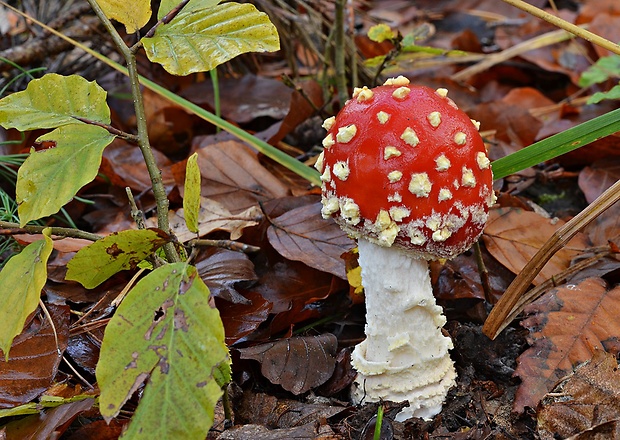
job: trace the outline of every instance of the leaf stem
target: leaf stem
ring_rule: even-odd
[[[138,135],[138,145],[142,153],[150,178],[157,207],[158,228],[170,235],[170,229],[168,215],[169,203],[159,168],[149,142],[146,118],[142,94],[140,88],[139,77],[135,55],[125,43],[103,11],[95,0],[88,0],[95,13],[102,22],[125,59],[130,80]],[[167,243],[163,247],[168,262],[180,262],[180,257],[172,243]]]

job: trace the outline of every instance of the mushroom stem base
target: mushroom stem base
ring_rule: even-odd
[[[452,346],[451,339],[443,335],[441,328],[446,321],[441,308],[436,305],[432,290],[427,261],[399,248],[379,246],[361,238],[358,243],[359,251],[359,262],[362,269],[362,283],[365,289],[366,307],[366,339],[353,350],[351,362],[358,373],[352,392],[354,402],[359,403],[386,400],[397,402],[409,401],[409,405],[398,414],[397,419],[402,421],[412,417],[430,418],[439,413],[448,391],[455,383],[456,373],[448,351]]]

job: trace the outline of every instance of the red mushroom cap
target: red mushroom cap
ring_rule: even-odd
[[[468,249],[481,235],[488,216],[488,209],[494,202],[491,167],[483,141],[478,132],[477,122],[473,121],[450,100],[445,89],[434,90],[419,86],[409,86],[409,80],[399,76],[376,88],[355,89],[353,96],[336,116],[326,120],[324,126],[329,131],[323,142],[325,148],[315,165],[322,174],[322,213],[325,218],[332,216],[343,229],[355,237],[361,236],[380,245],[401,247],[417,252],[424,258],[450,258]]]

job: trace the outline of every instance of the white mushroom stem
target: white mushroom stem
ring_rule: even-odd
[[[431,418],[440,412],[448,391],[455,383],[456,373],[448,352],[452,347],[452,339],[443,335],[441,329],[446,321],[441,307],[436,305],[432,290],[427,261],[405,250],[394,247],[382,247],[361,238],[358,242],[359,252],[359,263],[362,269],[362,283],[365,290],[366,311],[366,339],[355,348],[352,355],[352,363],[358,374],[353,387],[353,400],[358,403],[386,400],[397,402],[409,401],[409,407],[404,408],[397,416],[397,420],[402,421],[412,417]]]

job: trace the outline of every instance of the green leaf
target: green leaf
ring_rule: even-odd
[[[396,36],[394,31],[386,24],[378,24],[371,27],[368,32],[368,36],[372,41],[376,42],[381,43],[386,40],[392,40]]]
[[[194,10],[206,8],[210,8],[220,3],[222,0],[191,0],[183,7],[182,11],[186,13]],[[170,12],[174,8],[181,2],[178,0],[162,0],[160,3],[160,7],[158,11],[158,19],[160,19]]]
[[[66,279],[77,281],[88,289],[94,288],[118,272],[123,270],[136,269],[139,263],[168,241],[168,237],[160,230],[152,229],[144,229],[142,230],[125,230],[111,234],[79,250],[67,265]]]
[[[33,242],[8,261],[0,273],[0,314],[0,348],[8,362],[9,352],[13,339],[22,332],[26,319],[38,306],[41,291],[47,279],[47,262],[53,248],[53,244],[50,235],[50,227],[43,230],[43,239]]]
[[[620,85],[617,85],[605,92],[596,92],[587,100],[587,104],[596,104],[604,100],[615,100],[620,99]]]
[[[14,93],[0,100],[0,124],[5,128],[15,128],[22,131],[45,128],[54,128],[65,125],[79,123],[74,117],[80,117],[105,124],[110,124],[110,111],[106,102],[107,93],[94,82],[89,82],[85,79],[77,75],[63,76],[56,74],[47,74],[40,79],[32,80],[24,91]]]
[[[258,11],[252,4],[240,4],[231,2],[218,5],[214,7],[192,8],[188,11],[183,10],[168,24],[160,26],[152,38],[143,38],[142,41],[148,57],[151,61],[159,63],[169,72],[176,75],[187,75],[191,73],[210,70],[243,53],[250,52],[274,51],[279,49],[279,40],[276,28],[270,21],[267,15]]]
[[[184,192],[183,205],[185,221],[189,231],[197,234],[199,230],[198,223],[198,218],[200,213],[201,175],[197,160],[198,156],[197,153],[193,153],[187,160],[185,181],[184,186]]]
[[[21,227],[33,220],[57,213],[65,204],[69,202],[84,185],[92,181],[97,175],[101,161],[103,151],[113,140],[115,136],[102,127],[85,124],[73,124],[62,126],[51,132],[38,138],[37,141],[52,141],[56,142],[56,147],[36,152],[32,152],[18,171],[18,176],[16,190],[16,197]]]
[[[115,20],[125,25],[127,34],[133,34],[146,25],[150,18],[152,13],[151,11],[150,0],[134,0],[130,1],[122,0],[97,0],[97,2],[108,18]]]
[[[499,179],[554,158],[584,146],[596,140],[620,131],[620,109],[617,109],[545,139],[497,160],[492,163],[494,179]]]
[[[175,263],[159,267],[136,284],[122,303],[107,326],[96,371],[100,390],[100,412],[108,421],[119,413],[123,405],[141,385],[150,377],[128,430],[123,439],[204,439],[213,422],[215,404],[222,394],[221,387],[230,380],[229,356],[224,340],[224,331],[218,311],[209,305],[209,291],[194,267],[184,263]]]
[[[579,80],[579,87],[588,87],[594,84],[603,82],[613,77],[620,77],[620,56],[616,55],[611,55],[599,59],[591,66],[583,72]]]

